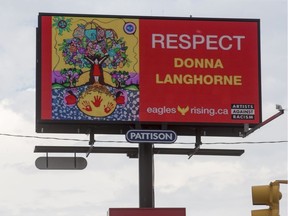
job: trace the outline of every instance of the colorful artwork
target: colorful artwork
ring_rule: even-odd
[[[97,119],[104,120],[137,121],[139,118],[139,56],[137,24],[138,20],[130,20],[127,22],[122,19],[81,18],[73,17],[53,16],[50,20],[52,23],[51,41],[52,45],[52,69],[51,73],[52,79],[52,119],[79,120],[90,120]]]

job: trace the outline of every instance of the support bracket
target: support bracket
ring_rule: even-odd
[[[283,114],[284,114],[284,110],[281,105],[276,105],[276,108],[279,112],[275,114],[269,118],[262,122],[258,124],[254,127],[250,129],[248,129],[250,128],[246,126],[248,125],[244,125],[244,129],[245,129],[244,131],[243,138],[247,137],[249,135],[255,131],[260,128],[277,118]]]
[[[89,141],[90,149],[89,147],[87,154],[86,152],[86,157],[90,156],[89,155],[92,151],[94,147],[95,140],[94,135],[94,134],[91,130],[90,134],[90,138]]]
[[[196,134],[195,139],[196,139],[195,143],[195,147],[193,152],[189,155],[188,159],[189,159],[199,151],[197,150],[199,150],[202,143],[201,138],[201,129],[196,128],[198,129],[196,129]]]

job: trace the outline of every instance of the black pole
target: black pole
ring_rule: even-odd
[[[140,143],[139,146],[139,207],[142,208],[154,208],[154,165],[153,160],[153,144],[151,143]]]

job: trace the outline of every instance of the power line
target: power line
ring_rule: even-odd
[[[257,141],[259,142],[252,141],[248,142],[250,141],[246,142],[248,141],[238,142],[219,142],[203,143],[204,144],[270,144],[283,143],[287,143],[288,141],[284,140],[279,140],[281,141]]]
[[[24,138],[41,139],[52,140],[69,141],[80,141],[80,142],[84,141],[88,141],[89,140],[79,139],[65,138],[49,137],[34,136],[30,135],[24,135],[14,134],[0,133],[0,136],[7,136],[11,137]]]
[[[89,140],[87,139],[83,139],[67,138],[47,137],[38,136],[26,135],[12,134],[4,133],[0,133],[0,136],[4,136],[11,137],[20,138],[39,139],[48,140],[67,141],[85,142],[89,142]],[[201,144],[212,145],[217,145],[236,144],[274,144],[287,143],[288,141],[286,140],[277,140],[275,141],[253,141],[229,142],[211,142],[203,143]],[[127,143],[127,141],[119,141],[121,140],[115,141],[101,140],[97,140],[97,143]],[[175,142],[175,144],[193,144],[195,143],[189,142]]]

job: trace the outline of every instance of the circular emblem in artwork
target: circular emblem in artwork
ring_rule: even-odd
[[[125,22],[124,29],[125,33],[130,34],[134,34],[136,31],[136,25],[132,22],[127,22],[126,24]]]
[[[65,29],[67,26],[67,22],[64,20],[60,20],[58,23],[58,27],[62,29]]]

